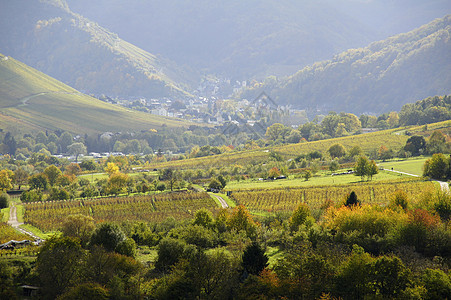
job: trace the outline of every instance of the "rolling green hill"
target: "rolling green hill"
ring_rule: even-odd
[[[261,84],[257,84],[245,92],[242,97],[252,99],[264,91],[280,104],[290,104],[296,108],[327,112],[331,110],[358,113],[382,113],[400,109],[403,104],[415,101],[433,95],[442,95],[451,93],[451,14],[407,33],[397,35],[382,41],[372,43],[366,48],[352,49],[335,56],[330,60],[319,62],[305,68],[288,78],[276,79],[269,79]]]
[[[55,130],[60,129],[79,134],[86,133],[98,133],[108,131],[132,131],[158,129],[163,126],[174,127],[189,126],[190,123],[174,119],[161,117],[140,112],[128,110],[122,107],[106,103],[81,93],[74,89],[12,58],[0,54],[0,128],[6,131],[17,131],[24,132],[36,130]]]
[[[79,90],[97,94],[104,94],[112,96],[134,96],[152,98],[169,97],[180,98],[189,97],[188,86],[192,83],[186,78],[193,78],[192,73],[188,77],[185,70],[177,66],[173,62],[147,52],[121,39],[115,34],[84,17],[71,11],[63,1],[37,0],[4,1],[0,13],[0,34],[1,38],[0,51],[6,55],[11,56]]]

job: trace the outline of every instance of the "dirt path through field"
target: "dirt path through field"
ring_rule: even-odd
[[[223,209],[224,208],[229,208],[229,207],[226,201],[221,197],[213,194],[214,197],[217,198],[220,203],[221,203]]]
[[[442,191],[448,193],[450,192],[449,185],[447,182],[438,181],[440,184]]]
[[[60,92],[57,91],[53,92],[43,92],[25,97],[19,100],[20,102],[21,103],[16,106],[19,107],[27,106],[30,99],[44,95],[51,94],[59,94],[78,95],[83,95],[82,93],[78,92],[73,93],[67,92]]]
[[[37,241],[38,241],[42,240],[31,232],[25,229],[19,227],[25,223],[19,223],[17,219],[17,209],[15,205],[13,203],[12,206],[10,208],[10,214],[9,219],[7,223],[14,228],[22,233],[30,236]]]

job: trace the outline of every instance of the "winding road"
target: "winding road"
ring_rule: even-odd
[[[450,192],[449,186],[450,185],[446,182],[435,180],[436,181],[440,184],[441,188],[442,191],[448,193]],[[383,169],[383,170],[397,173],[405,175],[417,177],[421,177],[421,176],[414,174],[412,174],[404,172],[394,170],[390,169]]]

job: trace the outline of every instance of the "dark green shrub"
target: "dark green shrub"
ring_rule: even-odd
[[[1,193],[3,194],[0,194],[0,209],[1,209],[9,207],[9,195],[5,193]]]

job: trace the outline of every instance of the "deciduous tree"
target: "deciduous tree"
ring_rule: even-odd
[[[343,145],[337,143],[337,144],[332,145],[328,150],[329,153],[332,158],[340,158],[346,155],[346,151]]]
[[[67,216],[63,224],[62,229],[63,234],[66,236],[80,239],[81,245],[84,246],[88,243],[95,228],[94,220],[92,217],[80,214],[72,215]]]
[[[116,164],[112,162],[108,162],[106,168],[105,167],[105,172],[109,174],[109,176],[110,176],[115,173],[119,172],[119,168]]]
[[[422,154],[425,150],[426,146],[426,142],[423,136],[411,136],[407,141],[405,147],[404,145],[404,150],[409,152],[414,156],[416,156]]]
[[[12,171],[4,169],[0,171],[0,191],[2,191],[4,192],[13,188],[12,183],[14,174]]]
[[[87,151],[86,147],[83,143],[79,142],[71,144],[67,147],[69,154],[77,156],[76,157],[76,162],[78,162],[78,159],[79,155],[83,155],[87,153]]]
[[[60,176],[61,178],[62,174],[61,170],[57,167],[53,165],[51,165],[45,169],[43,173],[47,178],[50,185],[51,186],[53,187],[57,182]]]
[[[104,248],[108,251],[114,251],[119,243],[125,240],[125,235],[118,225],[109,223],[103,223],[96,229],[92,235],[91,240],[91,244],[96,245],[102,246]]]
[[[68,288],[75,286],[81,281],[81,270],[85,256],[85,252],[77,241],[69,237],[54,237],[47,240],[41,248],[37,258],[36,268],[42,285],[43,291],[47,299],[55,299],[57,295],[61,294],[68,290]]]

